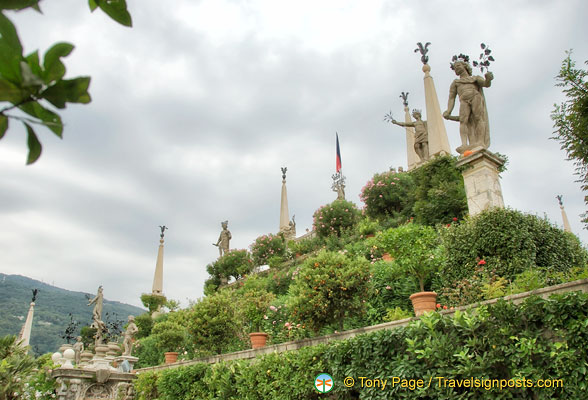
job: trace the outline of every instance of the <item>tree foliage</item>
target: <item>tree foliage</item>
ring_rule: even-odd
[[[0,2],[0,140],[9,128],[9,120],[16,120],[22,122],[27,132],[27,143],[29,151],[26,164],[34,163],[41,156],[42,146],[32,125],[45,126],[61,139],[63,132],[63,123],[60,116],[51,106],[57,109],[64,109],[68,103],[88,104],[91,100],[88,90],[91,77],[85,76],[65,80],[66,68],[61,59],[70,55],[74,48],[72,44],[64,42],[56,43],[47,50],[41,59],[38,49],[27,55],[23,55],[23,48],[16,27],[5,14],[6,10],[22,10],[30,7],[40,13],[39,0],[8,0]],[[109,1],[105,0],[88,0],[91,11],[99,8],[115,21],[125,26],[132,26],[131,17],[127,10],[126,0]]]
[[[342,327],[344,318],[361,312],[364,308],[364,303],[370,278],[369,265],[367,260],[360,258],[351,259],[342,254],[328,251],[322,251],[316,256],[306,260],[296,277],[294,283],[290,288],[291,295],[289,307],[294,317],[307,326],[316,331],[329,324],[337,322]]]
[[[551,116],[556,129],[552,138],[559,141],[562,149],[566,152],[568,159],[573,160],[576,167],[576,172],[582,185],[582,190],[588,191],[588,70],[577,68],[571,57],[573,52],[567,51],[567,56],[562,63],[560,71],[556,78],[557,82],[556,86],[561,87],[563,92],[567,97],[565,101],[560,104],[555,104]],[[588,228],[588,213],[584,213],[583,221]],[[585,196],[585,203],[588,204],[588,196]],[[588,64],[588,59],[584,64]]]

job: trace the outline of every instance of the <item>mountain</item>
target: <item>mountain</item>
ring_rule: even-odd
[[[42,282],[19,275],[8,275],[0,273],[0,336],[9,335],[18,335],[25,321],[32,297],[32,289],[39,289],[36,301],[30,343],[33,350],[37,355],[56,351],[65,341],[62,337],[71,320],[70,313],[74,321],[80,322],[74,334],[79,334],[80,328],[92,322],[92,307],[87,306],[88,302],[87,296],[94,297],[95,293],[89,294],[71,291],[52,286]],[[128,315],[140,315],[146,311],[142,309],[131,305],[105,299],[103,305],[103,318],[106,323],[121,320],[126,324]]]

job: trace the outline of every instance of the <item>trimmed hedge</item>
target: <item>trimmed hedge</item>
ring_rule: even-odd
[[[166,370],[159,374],[141,373],[135,385],[140,400],[166,399],[188,400],[199,399],[315,399],[321,398],[352,399],[553,399],[582,399],[588,388],[588,293],[565,293],[546,300],[533,296],[519,306],[503,301],[468,312],[458,312],[452,317],[431,313],[405,327],[362,335],[350,339],[284,353],[261,356],[251,361],[222,362],[214,365],[199,364]],[[520,387],[496,388],[475,388],[442,386],[438,377],[459,380],[478,379],[517,380]],[[334,387],[329,396],[319,394],[313,387],[314,378],[324,371],[334,377]],[[390,382],[393,377],[424,380],[424,387],[412,389]],[[360,387],[360,377],[388,379],[387,387]],[[540,379],[562,379],[563,387],[542,388],[529,386],[530,380],[535,384]],[[355,387],[347,388],[342,381],[348,376],[355,378]],[[427,387],[430,378],[433,384]]]

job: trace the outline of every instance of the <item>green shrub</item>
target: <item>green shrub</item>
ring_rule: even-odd
[[[358,228],[360,235],[365,236],[370,235],[374,235],[377,231],[381,230],[381,227],[378,221],[366,216],[359,221]]]
[[[410,172],[414,180],[415,187],[413,213],[414,221],[420,224],[433,226],[439,224],[448,224],[455,218],[462,219],[468,212],[467,202],[461,169],[456,167],[457,157],[444,156],[435,158]]]
[[[271,303],[275,297],[273,293],[269,293],[263,289],[261,290],[250,290],[239,293],[238,302],[238,311],[240,319],[244,321],[248,328],[248,332],[260,332],[264,319],[264,315],[267,319],[267,314]]]
[[[574,267],[583,268],[587,263],[588,255],[576,237],[557,228],[545,219],[510,209],[495,208],[483,212],[460,223],[441,229],[441,235],[448,261],[442,265],[439,274],[444,282],[443,286],[450,286],[462,279],[470,277],[474,273],[478,260],[483,259],[496,270],[496,274],[510,281],[514,280],[516,275],[530,269],[538,269],[551,276],[557,272],[564,272]]]
[[[321,248],[323,244],[322,240],[317,236],[314,237],[301,239],[296,241],[293,240],[288,243],[288,247],[292,253],[301,255],[310,253]]]
[[[152,329],[152,336],[155,340],[158,349],[163,352],[171,352],[178,351],[182,346],[183,348],[186,338],[186,329],[179,324],[172,322],[166,321],[164,322],[156,323]]]
[[[135,369],[158,365],[162,364],[164,360],[164,354],[157,346],[157,342],[155,336],[149,336],[140,339],[136,341],[133,347],[133,355],[139,358],[139,359],[135,365]]]
[[[359,211],[354,203],[344,200],[335,200],[335,201],[319,208],[313,215],[313,227],[318,236],[319,237],[323,238],[334,235],[339,236],[349,232],[355,225],[359,218]]]
[[[376,238],[380,248],[389,253],[395,260],[395,262],[409,274],[413,276],[418,280],[420,291],[424,291],[425,286],[444,259],[439,247],[440,241],[439,236],[435,229],[431,227],[412,223],[408,223],[397,228],[390,229],[384,232]]]
[[[286,244],[283,235],[274,235],[270,233],[270,234],[259,236],[250,247],[253,261],[257,266],[268,264],[269,259],[273,257],[280,257],[283,261],[286,250]]]
[[[326,325],[337,322],[342,330],[344,317],[363,312],[367,294],[369,275],[369,263],[364,259],[359,258],[351,259],[340,253],[321,251],[318,255],[305,261],[296,277],[294,282],[290,289],[291,296],[288,306],[295,318],[316,332]]]
[[[392,220],[394,225],[398,225],[408,220],[412,215],[412,211],[414,203],[414,182],[411,174],[405,172],[397,173],[389,170],[389,172],[377,173],[371,178],[361,190],[360,199],[365,205],[364,211],[366,216],[376,219],[381,219]]]
[[[392,309],[388,309],[385,318],[384,316],[384,321],[387,322],[399,320],[413,317],[413,312],[399,307],[396,307]]]
[[[231,351],[236,351],[245,348],[246,344],[246,340],[243,336],[242,326],[239,322],[235,302],[233,297],[235,293],[231,290],[221,290],[212,295],[198,300],[191,308],[188,312],[188,324],[187,328],[196,349],[200,350],[203,354],[208,353],[216,354]]]
[[[153,314],[153,312],[158,311],[167,301],[166,297],[161,295],[149,294],[142,294],[140,298],[143,305],[148,309],[150,314]]]
[[[412,305],[409,296],[419,290],[416,280],[411,276],[407,275],[406,270],[396,262],[389,262],[379,261],[371,264],[371,273],[372,277],[370,287],[370,295],[367,302],[375,311],[370,323],[375,324],[383,322],[389,309],[400,308],[406,310],[412,310]]]
[[[153,320],[149,312],[147,312],[140,315],[135,318],[135,323],[139,329],[135,336],[135,338],[139,339],[150,335],[153,325]]]
[[[219,287],[222,278],[234,277],[236,280],[241,278],[252,271],[254,266],[249,252],[244,249],[239,250],[233,249],[212,263],[207,266],[207,270],[213,279],[208,282],[207,280],[208,285],[212,287]]]
[[[165,399],[282,399],[291,400],[324,398],[313,387],[312,382],[319,373],[327,372],[335,379],[331,397],[341,399],[492,399],[583,399],[588,388],[588,371],[585,367],[588,356],[588,331],[585,326],[588,319],[588,293],[567,293],[546,299],[534,297],[519,305],[503,301],[468,312],[457,312],[452,316],[432,312],[402,327],[359,335],[353,338],[287,352],[266,354],[252,359],[174,368],[157,374],[141,373],[135,382],[138,398],[144,400]],[[361,386],[360,376],[388,379],[385,390],[377,386]],[[392,385],[391,377],[424,380],[420,387],[410,388],[399,383]],[[537,379],[561,379],[562,385],[550,387],[538,387]],[[470,387],[444,382],[442,377],[463,381],[473,379],[479,386]],[[506,385],[510,379],[534,383],[498,388],[501,381]],[[348,387],[342,383],[345,377],[355,378],[355,386]]]
[[[439,302],[451,306],[461,306],[473,304],[486,300],[506,295],[508,290],[506,279],[497,275],[495,268],[487,264],[485,260],[480,260],[472,276],[468,277],[456,282],[449,287],[438,289],[439,298]]]

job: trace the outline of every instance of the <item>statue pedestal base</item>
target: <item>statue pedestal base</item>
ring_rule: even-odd
[[[468,167],[462,173],[463,176],[469,212],[471,216],[478,214],[484,210],[495,207],[504,208],[504,203],[499,178],[498,168],[504,164],[504,160],[500,158],[493,153],[485,149],[482,149],[458,161],[457,166],[464,166]]]
[[[138,361],[138,357],[129,356],[121,355],[123,356],[118,356],[115,360],[118,369],[122,372],[128,373],[132,371],[133,369],[134,364]]]

